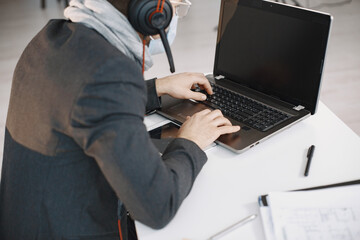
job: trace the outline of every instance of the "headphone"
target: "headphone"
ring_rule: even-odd
[[[165,50],[169,63],[171,73],[175,72],[174,62],[173,59],[169,44],[167,39],[165,30],[169,25],[172,19],[173,13],[173,8],[169,0],[133,0],[129,2],[128,13],[128,18],[134,29],[139,32],[145,36],[160,34],[161,39],[164,46]]]

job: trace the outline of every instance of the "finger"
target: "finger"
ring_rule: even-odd
[[[188,93],[187,91],[186,98],[189,99],[193,99],[198,101],[202,101],[206,100],[207,96],[205,94],[198,92],[190,91],[190,89]]]
[[[232,124],[227,118],[223,117],[218,117],[214,119],[212,123],[213,124],[216,126],[232,126]]]
[[[222,126],[218,128],[219,133],[220,135],[232,133],[236,132],[240,130],[240,126]]]
[[[192,82],[192,84],[198,84],[200,88],[201,89],[205,89],[208,94],[213,94],[213,92],[210,84],[208,80],[204,75],[205,74],[199,73],[187,73],[190,78]]]
[[[212,88],[208,80],[205,76],[201,76],[203,77],[199,77],[198,80],[197,84],[198,84],[201,89],[205,89],[205,91],[209,94],[213,94]]]
[[[205,109],[201,111],[194,114],[195,115],[203,116],[210,113],[212,111],[209,109]]]
[[[207,114],[207,117],[212,120],[218,117],[223,117],[223,116],[222,112],[218,109],[214,110]]]

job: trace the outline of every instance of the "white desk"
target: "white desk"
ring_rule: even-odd
[[[247,216],[255,213],[259,214],[257,202],[258,196],[272,191],[297,189],[359,179],[360,179],[360,138],[327,108],[321,101],[316,114],[263,142],[244,153],[239,155],[232,153],[219,145],[207,151],[208,161],[198,176],[189,195],[184,201],[174,219],[164,228],[160,230],[154,230],[136,221],[137,232],[140,240],[180,240],[185,238],[193,240],[205,240],[214,234]],[[225,236],[224,240],[230,239],[265,240],[261,219],[259,215],[255,220]],[[306,162],[306,155],[308,147],[314,143],[316,147],[308,178],[303,176]]]

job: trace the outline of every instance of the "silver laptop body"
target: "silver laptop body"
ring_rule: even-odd
[[[158,113],[180,124],[184,122],[188,116],[207,108],[214,109],[221,109],[224,115],[235,125],[240,125],[241,129],[238,133],[223,135],[217,139],[217,143],[237,153],[241,153],[300,121],[315,113],[318,102],[326,50],[332,18],[327,14],[269,1],[253,0],[222,0],[221,4],[215,60],[213,74],[206,76],[216,90],[214,96],[208,96],[207,102],[198,102],[191,100],[178,100],[168,96],[162,97],[162,107]],[[242,98],[247,104],[250,98],[250,107],[243,108],[241,104]],[[228,97],[221,95],[226,93]],[[219,98],[223,102],[218,102]]]

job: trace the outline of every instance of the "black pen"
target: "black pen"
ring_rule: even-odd
[[[314,145],[311,145],[308,150],[307,155],[307,162],[305,171],[304,176],[308,176],[309,171],[311,162],[313,155],[315,147]]]

